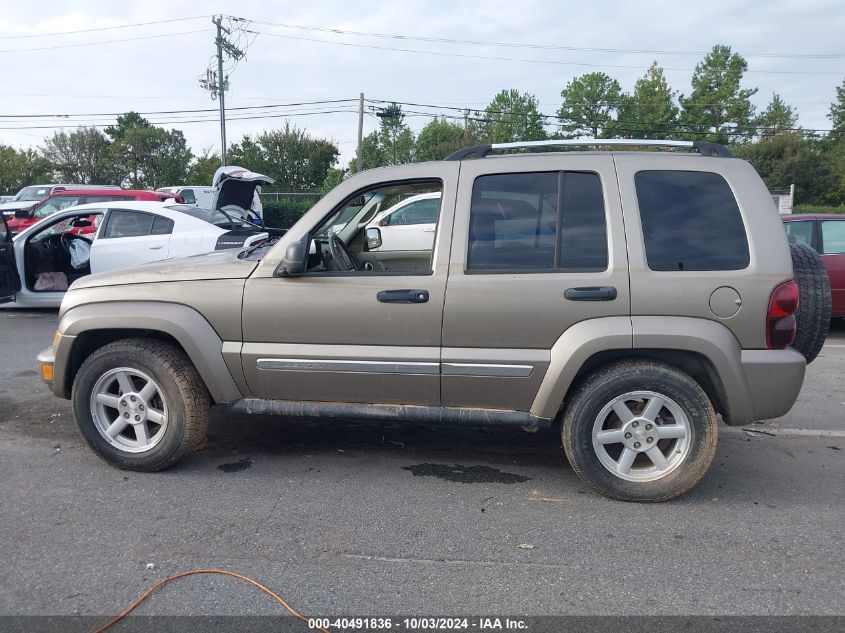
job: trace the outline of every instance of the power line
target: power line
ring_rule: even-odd
[[[266,104],[251,106],[230,107],[226,110],[235,111],[292,107],[333,104],[357,101],[357,99],[336,99],[330,100],[305,101],[279,104]],[[79,113],[57,114],[0,115],[0,118],[58,118],[81,117],[101,117],[122,116],[127,112],[112,112],[108,113]],[[209,112],[217,112],[217,108],[208,108],[204,109],[192,109],[157,111],[135,112],[141,116],[179,114],[189,114]]]
[[[227,117],[227,121],[283,118],[292,117],[318,115],[342,113],[350,113],[357,114],[357,109],[335,109],[331,110],[300,112],[288,112],[277,114],[269,114],[250,116]],[[213,118],[207,118],[187,120],[152,120],[148,122],[153,125],[181,124],[186,123],[218,123],[219,119],[215,117]],[[44,129],[63,129],[71,126],[63,125],[41,125],[39,126],[30,126],[0,127],[0,130],[21,130]],[[83,125],[79,125],[85,122],[77,121],[75,127],[103,128],[113,126],[115,122],[103,123],[92,123]]]
[[[270,33],[263,31],[250,31],[262,35],[309,42],[359,48],[373,49],[439,56],[498,61],[507,61],[568,66],[634,69],[640,70],[649,68],[649,66],[576,62],[570,62],[555,60],[546,60],[483,55],[393,47],[318,39],[286,34]],[[747,69],[747,73],[797,75],[831,75],[840,76],[842,72],[808,71],[771,70],[759,70]],[[664,70],[691,72],[695,68],[664,67]]]
[[[482,46],[495,46],[513,48],[524,48],[542,50],[556,50],[578,52],[599,52],[604,53],[627,54],[672,55],[689,55],[702,56],[707,54],[711,51],[678,51],[654,49],[625,49],[598,47],[580,47],[557,45],[535,44],[494,41],[472,40],[385,33],[355,31],[351,30],[284,23],[278,23],[256,20],[251,20],[252,23],[284,28],[347,35],[440,43]],[[788,58],[811,59],[845,59],[845,54],[811,53],[751,53],[743,56],[748,57]]]
[[[42,37],[51,37],[112,30],[137,27],[196,20],[211,17],[210,15],[205,15],[201,16],[196,16],[180,18],[163,19],[154,21],[92,28],[69,31],[46,33],[25,34],[0,36],[0,40],[19,39],[24,39]]]
[[[170,33],[164,33],[111,40],[105,40],[90,42],[84,42],[51,46],[17,49],[0,49],[0,53],[8,54],[11,53],[30,52],[81,47],[95,46],[107,44],[121,43],[129,41],[134,41],[161,38],[200,33],[205,33],[210,31],[210,29],[201,29],[197,30],[185,31]]]

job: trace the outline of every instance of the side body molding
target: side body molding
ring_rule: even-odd
[[[532,405],[530,412],[537,417],[554,419],[557,415],[568,389],[584,362],[597,353],[610,350],[631,349],[633,345],[633,331],[630,317],[621,316],[590,319],[579,322],[565,331],[552,347],[549,366]]]
[[[202,377],[214,400],[219,403],[230,402],[244,397],[223,357],[223,342],[207,320],[197,311],[184,305],[172,303],[139,301],[135,302],[122,301],[116,302],[87,303],[70,309],[62,316],[59,325],[61,341],[56,350],[55,378],[53,385],[54,392],[61,397],[67,397],[71,387],[67,382],[71,349],[77,337],[91,330],[119,329],[124,330],[131,329],[159,331],[168,334],[180,343]]]

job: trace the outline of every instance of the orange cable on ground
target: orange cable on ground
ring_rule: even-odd
[[[303,622],[307,624],[309,620],[293,608],[281,597],[259,582],[247,576],[230,571],[217,569],[197,569],[186,572],[171,575],[158,582],[145,592],[120,614],[104,625],[97,629],[94,633],[102,633],[127,616],[154,592],[171,581],[192,575],[207,574],[215,574],[233,577],[248,582],[270,596],[278,602],[294,616]],[[326,628],[316,628],[322,633],[330,633]]]

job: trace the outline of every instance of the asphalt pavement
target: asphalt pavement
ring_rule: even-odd
[[[115,614],[151,585],[171,573],[213,566],[256,577],[307,615],[592,614],[749,615],[845,614],[845,408],[845,329],[840,321],[818,360],[810,366],[799,402],[787,416],[746,429],[721,427],[718,454],[707,476],[691,493],[668,504],[643,505],[614,502],[587,492],[566,462],[556,433],[299,421],[213,412],[207,447],[165,473],[127,473],[104,464],[85,447],[73,423],[68,402],[54,398],[36,376],[33,357],[51,341],[56,312],[2,310],[0,318],[0,614]],[[225,577],[195,576],[168,586],[138,608],[138,614],[279,614],[280,606],[250,586]]]

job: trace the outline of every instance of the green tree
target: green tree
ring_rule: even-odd
[[[798,117],[797,112],[794,108],[783,101],[781,97],[777,93],[773,93],[772,99],[766,109],[757,119],[758,133],[761,138],[767,138],[774,135],[782,133],[795,131],[797,124]]]
[[[845,132],[845,79],[842,84],[835,89],[835,100],[831,104],[828,116],[832,124],[833,130],[838,133]]]
[[[214,174],[221,165],[221,161],[220,156],[209,148],[204,148],[202,154],[195,156],[193,162],[190,164],[187,177],[187,183],[191,184],[200,185],[211,186]]]
[[[389,161],[380,142],[379,130],[376,130],[363,137],[361,147],[362,169],[364,170],[387,165]],[[356,149],[356,154],[350,163],[348,169],[351,173],[357,170],[357,159],[358,153]]]
[[[240,143],[231,145],[227,154],[227,163],[230,165],[237,165],[256,172],[269,175],[265,157],[262,149],[258,144],[256,140],[248,136],[244,136]]]
[[[672,91],[667,81],[663,69],[654,61],[644,76],[637,80],[632,95],[622,95],[615,132],[626,138],[662,139],[671,138],[676,135],[679,109],[675,103],[676,93]]]
[[[716,45],[704,59],[696,65],[691,81],[692,91],[688,97],[681,96],[680,101],[682,107],[681,122],[687,126],[693,138],[724,143],[731,141],[744,142],[754,133],[754,107],[749,98],[758,92],[757,88],[745,89],[741,87],[743,76],[748,66],[745,59],[725,45]]]
[[[337,146],[329,140],[311,137],[306,131],[286,122],[284,128],[264,132],[254,137],[244,136],[240,143],[231,147],[227,162],[241,166],[270,176],[275,182],[273,190],[285,192],[319,191],[331,168],[336,164],[339,154]]]
[[[785,188],[795,183],[796,191],[796,203],[800,203],[830,201],[831,192],[835,189],[836,176],[832,171],[825,155],[820,151],[819,144],[795,132],[786,132],[754,143],[739,146],[734,149],[736,155],[751,162],[769,188]]]
[[[119,170],[114,167],[111,154],[111,144],[104,134],[95,128],[81,127],[70,132],[60,131],[45,140],[42,153],[57,178],[63,182],[83,184],[119,184],[121,179]]]
[[[168,130],[154,126],[134,111],[118,117],[116,125],[106,128],[105,132],[112,140],[110,151],[115,167],[122,177],[121,182],[135,188],[153,188],[182,183],[187,180],[189,166],[193,157],[182,132],[174,129]]]
[[[540,140],[548,138],[544,127],[545,119],[539,111],[539,105],[536,97],[528,93],[521,93],[516,89],[500,91],[485,109],[483,120],[480,122],[478,136],[486,142],[495,143]]]
[[[347,175],[347,171],[339,168],[330,168],[320,188],[320,193],[326,193],[342,182]]]
[[[49,162],[35,150],[31,148],[18,150],[10,146],[0,145],[0,194],[13,194],[26,186],[49,180],[52,176]]]
[[[448,121],[444,118],[434,118],[417,134],[415,156],[417,161],[441,160],[462,147],[473,144],[468,134],[461,125]]]
[[[396,165],[412,162],[414,158],[414,135],[410,129],[404,121],[405,117],[400,105],[393,103],[379,112],[380,122],[378,140],[382,150],[382,155],[388,164]]]
[[[589,135],[595,138],[606,138],[612,136],[615,123],[615,115],[619,107],[622,93],[619,82],[602,72],[591,72],[572,79],[561,92],[563,102],[558,114],[562,135],[573,137]]]

